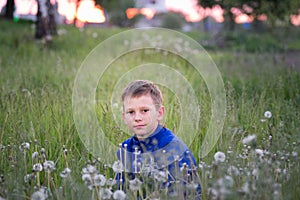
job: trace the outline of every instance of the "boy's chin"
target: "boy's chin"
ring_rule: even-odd
[[[144,139],[149,137],[149,134],[143,133],[135,133],[136,137],[139,139]]]

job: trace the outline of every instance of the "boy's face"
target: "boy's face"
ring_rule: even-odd
[[[158,125],[164,114],[164,108],[162,105],[161,107],[157,109],[149,93],[145,95],[142,95],[138,97],[126,97],[123,103],[124,109],[122,116],[125,123],[128,127],[130,131],[134,133],[139,139],[143,139],[146,138],[154,132]]]

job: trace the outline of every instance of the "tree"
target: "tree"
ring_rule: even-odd
[[[241,1],[243,0],[198,0],[198,4],[204,8],[212,8],[217,5],[221,6],[222,9],[224,9],[225,17],[225,21],[227,22],[228,26],[227,26],[229,30],[233,30],[235,25],[233,12],[232,14],[231,9],[233,7],[241,7]]]
[[[15,8],[15,1],[13,0],[7,0],[5,8],[5,16],[7,19],[11,19],[12,20],[14,16],[13,16]]]
[[[45,39],[46,42],[48,42],[52,40],[52,35],[56,35],[56,31],[55,12],[54,7],[50,2],[50,0],[37,0],[38,6],[37,18],[36,25],[36,30],[35,37],[38,39]]]
[[[130,26],[131,24],[131,20],[128,19],[126,14],[126,10],[135,6],[135,1],[133,0],[96,0],[96,3],[103,7],[107,12],[109,16],[109,18],[108,20],[114,25],[120,26],[123,27]]]
[[[270,22],[271,27],[275,27],[276,26],[276,22],[282,22],[287,23],[285,22],[290,21],[290,17],[288,17],[292,14],[297,14],[300,7],[300,1],[298,0],[289,0],[285,1],[279,0],[241,0],[243,4],[248,6],[252,8],[254,10],[250,13],[245,12],[245,13],[254,16],[256,19],[259,15],[264,14],[266,14],[269,22]]]
[[[73,25],[76,26],[77,22],[78,18],[77,20],[77,14],[80,3],[81,0],[75,0],[76,2],[75,16],[74,17]]]

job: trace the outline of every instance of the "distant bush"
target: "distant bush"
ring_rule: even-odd
[[[181,29],[183,24],[185,21],[182,15],[178,13],[174,12],[168,12],[170,13],[166,13],[163,17],[161,26],[165,28],[174,29]]]

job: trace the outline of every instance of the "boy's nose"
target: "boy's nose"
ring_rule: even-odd
[[[136,113],[134,117],[134,120],[137,121],[141,121],[142,119],[142,118],[140,113]]]

